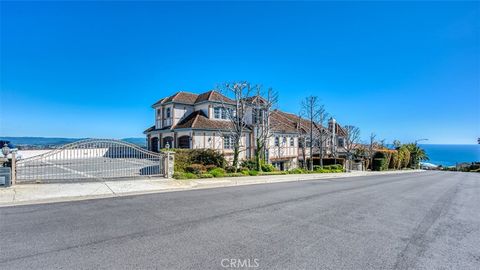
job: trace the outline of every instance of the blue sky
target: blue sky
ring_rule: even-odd
[[[160,98],[180,90],[195,92],[208,91],[223,81],[246,80],[276,89],[280,92],[279,108],[296,114],[303,97],[310,95],[319,95],[329,112],[341,123],[359,126],[365,139],[371,131],[388,140],[399,139],[405,142],[426,137],[430,143],[475,143],[480,134],[480,2],[311,2],[294,3],[278,2],[254,3],[212,2],[208,3],[112,2],[1,2],[1,55],[0,136],[97,137],[107,138],[140,137],[143,130],[153,124],[153,110],[149,106]]]

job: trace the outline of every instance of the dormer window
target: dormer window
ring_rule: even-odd
[[[229,108],[218,107],[214,107],[214,118],[217,119],[229,119],[230,115],[234,114],[233,113],[233,110]]]

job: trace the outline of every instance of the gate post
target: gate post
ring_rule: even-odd
[[[168,151],[165,151],[164,166],[165,174],[165,178],[172,178],[174,173],[174,152],[170,151],[166,150]]]
[[[12,151],[11,170],[11,184],[14,185],[16,184],[16,151]]]

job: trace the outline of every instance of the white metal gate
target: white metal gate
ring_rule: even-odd
[[[16,179],[17,183],[37,182],[59,182],[88,181],[145,176],[166,176],[165,170],[166,164],[166,154],[162,153],[157,153],[148,151],[136,145],[122,141],[107,139],[88,139],[68,144],[41,155],[17,161],[16,168]]]

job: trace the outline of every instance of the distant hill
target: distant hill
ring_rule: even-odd
[[[10,141],[14,145],[19,146],[24,145],[40,147],[47,146],[55,146],[70,143],[77,141],[87,139],[85,138],[62,138],[40,137],[0,137],[0,140]],[[125,138],[124,141],[144,147],[146,146],[146,142],[145,138]]]

